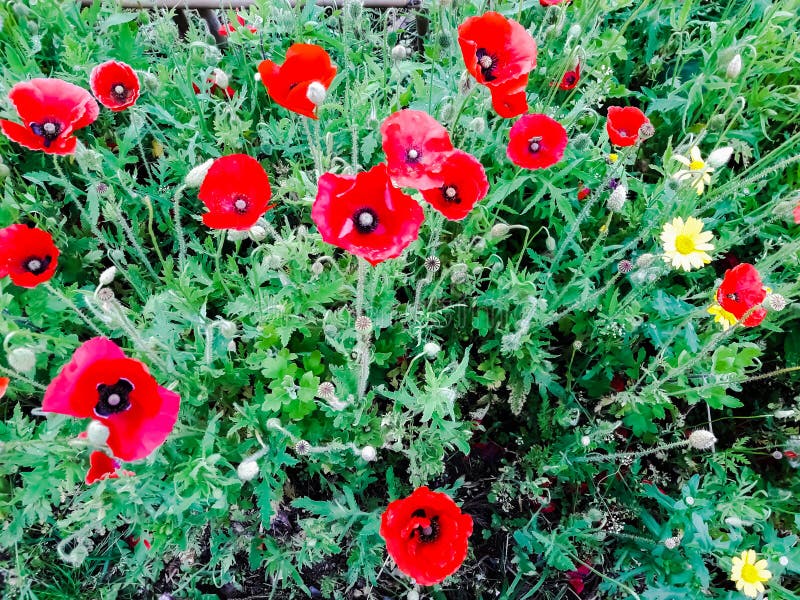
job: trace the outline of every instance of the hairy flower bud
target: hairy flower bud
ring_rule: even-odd
[[[490,233],[491,238],[501,238],[508,234],[510,229],[508,225],[503,223],[497,223],[491,228]]]
[[[267,230],[263,226],[259,225],[253,225],[249,230],[249,235],[252,240],[257,242],[265,239],[267,235]]]
[[[94,447],[101,447],[105,445],[109,437],[110,433],[109,428],[99,421],[93,419],[88,426],[86,431],[88,440]]]
[[[7,359],[9,366],[17,372],[29,372],[35,369],[36,365],[36,355],[31,349],[24,347],[14,349],[8,354]]]
[[[189,188],[199,188],[202,184],[207,174],[213,163],[213,158],[206,161],[190,170],[185,179],[185,185]]]
[[[441,351],[441,347],[437,343],[431,342],[427,342],[423,348],[423,352],[427,358],[432,359],[437,357]]]
[[[742,68],[742,56],[738,53],[728,62],[726,69],[726,76],[730,79],[736,79],[741,72]]]
[[[694,430],[689,437],[689,445],[696,450],[704,450],[711,449],[717,440],[715,436],[710,431],[704,430]]]
[[[237,468],[237,475],[242,482],[247,482],[252,480],[259,474],[259,466],[255,460],[245,459]]]
[[[729,161],[733,153],[733,148],[728,146],[713,150],[706,161],[708,165],[714,168],[718,168],[726,165]]]
[[[104,270],[101,274],[98,281],[100,286],[106,286],[112,283],[115,277],[117,270],[115,265]]]
[[[370,462],[375,461],[377,457],[377,453],[375,448],[371,445],[367,445],[361,449],[360,454],[363,461]]]
[[[393,61],[398,62],[403,60],[408,57],[408,52],[406,48],[399,44],[393,47],[391,51],[391,56]]]
[[[324,103],[327,93],[325,88],[319,81],[314,81],[308,87],[306,95],[308,99],[316,106],[320,106]]]
[[[618,184],[609,197],[606,204],[609,210],[613,212],[621,212],[626,202],[628,189],[625,185]]]
[[[470,121],[469,126],[470,129],[477,134],[483,134],[486,130],[486,122],[484,118],[480,117],[476,117]]]

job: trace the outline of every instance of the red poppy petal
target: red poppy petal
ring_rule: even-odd
[[[93,416],[94,402],[90,406],[85,402],[76,402],[75,392],[82,376],[97,360],[110,360],[126,358],[124,352],[111,340],[101,337],[97,337],[89,340],[79,347],[68,362],[51,382],[45,392],[42,408],[43,412],[51,412],[85,418]]]
[[[559,122],[543,114],[529,114],[520,118],[511,128],[507,150],[507,155],[513,163],[524,168],[533,169],[546,168],[560,161],[563,156],[567,143],[567,132]]]
[[[10,383],[10,379],[6,377],[0,377],[0,400],[4,397],[6,393]]]
[[[529,110],[526,93],[523,91],[511,94],[492,91],[492,104],[494,109],[498,115],[504,118],[513,118],[525,113]]]
[[[747,327],[752,327],[761,323],[766,316],[766,310],[759,306],[764,300],[767,294],[759,273],[753,265],[746,263],[742,263],[726,271],[721,284],[717,292],[717,300],[724,310],[728,311],[738,319],[742,319],[747,312],[752,311],[742,323]]]
[[[633,146],[638,141],[639,131],[642,125],[650,122],[641,110],[635,107],[619,107],[613,106],[608,108],[606,127],[609,138],[612,143],[618,146],[623,147]]]
[[[31,288],[50,279],[56,270],[60,253],[49,233],[39,229],[25,225],[15,224],[0,230],[0,277],[9,275],[14,284],[23,287]],[[36,268],[32,270],[32,261],[37,261]]]
[[[114,111],[121,111],[135,104],[140,92],[140,85],[138,77],[133,69],[125,63],[117,61],[108,61],[93,68],[90,77],[90,86],[95,97],[106,107]],[[120,86],[122,91],[116,89]]]
[[[313,44],[293,44],[287,51],[284,63],[280,66],[269,60],[262,61],[258,67],[262,82],[271,98],[278,104],[292,111],[310,118],[316,118],[316,107],[306,96],[308,86],[313,82],[319,82],[327,89],[335,77],[337,69],[331,62],[329,55],[323,48]]]
[[[225,156],[215,160],[202,183],[198,195],[210,212],[203,215],[203,219],[206,225],[212,228],[246,230],[253,226],[257,221],[270,207],[271,188],[268,176],[258,161],[248,155],[235,154]]]
[[[100,480],[108,478],[118,478],[116,471],[120,464],[103,452],[99,451],[93,451],[90,456],[90,467],[85,478],[85,484],[90,485]]]
[[[74,153],[77,145],[77,139],[73,136],[57,139],[47,147],[44,146],[44,138],[36,135],[29,128],[13,122],[5,120],[0,120],[0,130],[11,140],[31,150],[43,151],[48,154],[67,155]]]
[[[793,213],[794,222],[797,224],[800,224],[800,203],[794,208]]]
[[[162,445],[172,431],[177,420],[180,406],[180,396],[176,393],[158,386],[158,400],[160,407],[159,412],[152,417],[141,419],[132,418],[132,413],[119,413],[125,417],[112,423],[108,420],[104,423],[111,429],[107,444],[117,457],[126,461],[133,461],[145,458],[157,448]]]
[[[489,186],[483,166],[476,158],[465,152],[458,150],[449,152],[443,164],[442,175],[444,182],[440,188],[435,188],[421,192],[426,201],[447,218],[451,220],[460,220],[466,217],[478,201],[482,200],[488,192]]]

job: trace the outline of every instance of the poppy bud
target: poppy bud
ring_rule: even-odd
[[[730,79],[734,79],[738,77],[741,71],[742,67],[742,60],[741,56],[738,52],[729,62],[726,68],[726,76]]]
[[[437,344],[433,342],[428,342],[423,346],[423,351],[427,358],[432,359],[436,358],[436,357],[441,351],[441,347]]]
[[[185,179],[185,185],[189,188],[199,188],[202,184],[206,176],[214,161],[212,158],[206,161],[190,170]]]
[[[414,589],[413,589],[408,592],[406,596],[406,600],[420,600],[420,596],[418,591]],[[442,4],[446,3],[444,2],[446,1],[442,0]]]
[[[480,117],[477,117],[470,121],[469,128],[477,134],[481,134],[485,132],[486,128],[486,122],[484,118]]]
[[[794,415],[794,411],[792,410],[776,410],[773,414],[775,418],[780,419],[785,419],[790,418]]]
[[[259,467],[256,461],[252,460],[244,460],[237,468],[237,475],[242,482],[247,482],[253,480],[258,475]]]
[[[547,250],[550,252],[555,252],[556,248],[556,243],[555,239],[550,236],[548,236],[545,241],[545,245]]]
[[[621,212],[627,199],[627,194],[628,190],[626,186],[622,185],[618,185],[610,195],[606,203],[609,210],[613,212]]]
[[[589,446],[591,442],[591,438],[587,435],[583,435],[581,439],[581,445],[584,446]]]
[[[320,106],[324,103],[327,93],[326,89],[319,81],[313,81],[308,87],[306,95],[308,99],[316,106]]]
[[[261,77],[260,73],[256,72],[254,76],[254,80],[257,82],[260,82],[262,78]]]
[[[321,261],[317,260],[312,264],[311,269],[312,273],[316,276],[317,276],[321,275],[324,271],[324,265]]]
[[[370,462],[375,461],[377,457],[377,453],[375,448],[371,445],[367,445],[361,449],[360,454],[361,458],[366,462]]]
[[[263,240],[266,238],[267,232],[265,228],[259,225],[255,225],[250,228],[249,233],[250,238],[254,241],[258,242]]]
[[[681,539],[679,536],[674,536],[664,540],[664,546],[668,549],[674,549],[680,545]]]
[[[646,253],[639,256],[636,261],[636,266],[639,268],[646,268],[653,264],[657,257],[650,253]]]
[[[108,268],[102,272],[99,278],[99,286],[106,286],[112,283],[115,277],[117,270],[115,266],[113,266]]]
[[[226,320],[219,320],[217,326],[222,336],[228,339],[233,339],[237,334],[238,330],[237,325],[233,322]]]
[[[490,233],[491,238],[501,238],[508,234],[509,230],[510,230],[509,226],[503,223],[497,223],[491,228]]]
[[[10,175],[10,170],[8,166],[1,162],[0,163],[0,180],[4,179]]]
[[[18,372],[28,372],[34,370],[36,365],[36,356],[34,352],[28,348],[22,347],[13,349],[7,356],[8,363],[11,368]]]
[[[237,348],[236,343],[233,339],[228,343],[227,348],[228,352],[233,353],[235,353]]]
[[[579,38],[581,34],[581,26],[577,23],[573,23],[575,24],[571,25],[568,31],[568,38],[572,39]]]
[[[707,160],[708,165],[714,168],[718,168],[726,165],[729,161],[733,152],[733,148],[729,147],[723,147],[712,151]]]
[[[153,91],[157,90],[158,86],[158,78],[153,74],[148,72],[144,72],[143,75],[144,84],[147,89]]]
[[[230,241],[240,241],[246,239],[249,235],[249,230],[241,230],[229,229],[227,232],[227,239]]]
[[[740,518],[736,517],[729,517],[725,519],[726,524],[730,525],[732,527],[741,527],[745,524]]]
[[[691,433],[689,437],[689,445],[693,448],[699,450],[704,450],[711,449],[717,440],[712,432],[705,430],[696,430]]]
[[[455,284],[462,283],[466,281],[467,277],[468,266],[463,263],[458,263],[453,266],[451,273],[451,282]]]
[[[216,85],[222,88],[227,88],[229,84],[229,78],[227,74],[221,69],[215,68],[212,72],[210,79]]]
[[[398,62],[404,60],[407,56],[407,50],[403,45],[398,44],[393,47],[391,51],[391,56],[393,61]]]
[[[110,433],[109,428],[99,421],[95,420],[92,420],[87,428],[87,438],[92,445],[96,447],[101,447],[105,445],[109,437]]]

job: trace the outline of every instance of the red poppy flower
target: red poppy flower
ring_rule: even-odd
[[[476,203],[484,198],[488,192],[489,187],[484,168],[478,160],[468,153],[458,150],[449,152],[443,163],[441,172],[444,182],[441,187],[422,191],[422,197],[449,220],[460,220],[466,217]]]
[[[570,0],[540,0],[540,5],[543,6],[550,6],[557,5],[563,3],[569,3]]]
[[[122,62],[112,60],[101,64],[93,68],[90,77],[90,85],[92,92],[102,105],[113,111],[121,111],[134,105],[139,96],[140,88],[140,82],[134,70],[128,65]]]
[[[559,88],[563,90],[570,90],[574,89],[577,85],[580,79],[580,63],[578,62],[573,70],[567,71],[562,78]]]
[[[222,157],[214,161],[203,181],[198,194],[200,199],[210,211],[202,216],[206,225],[215,229],[249,230],[263,214],[272,207],[267,204],[272,194],[268,176],[257,160],[244,154],[235,154]]]
[[[32,288],[51,279],[56,269],[58,262],[59,251],[54,244],[52,236],[47,232],[28,225],[16,224],[0,230],[0,278],[10,276],[13,283],[21,287]]]
[[[527,86],[529,73],[536,65],[537,50],[535,41],[522,25],[496,12],[488,12],[480,16],[467,18],[458,28],[458,40],[467,70],[479,83],[488,87],[492,91],[493,105],[501,116],[508,118],[527,112],[527,103],[524,92]]]
[[[382,147],[386,155],[389,175],[397,185],[422,190],[440,187],[444,182],[442,174],[443,164],[453,147],[447,130],[431,116],[423,111],[405,109],[394,113],[384,120],[381,126]]]
[[[796,224],[800,224],[800,204],[799,202],[795,208],[794,207],[793,214],[794,221]]]
[[[380,534],[386,542],[387,550],[401,571],[410,576],[418,585],[435,585],[458,570],[466,557],[468,548],[468,539],[474,529],[471,516],[462,513],[460,509],[450,497],[443,493],[430,491],[427,487],[419,487],[407,498],[396,500],[389,504],[381,519]]]
[[[116,457],[126,461],[143,459],[163,443],[173,428],[178,416],[180,398],[178,394],[159,386],[143,363],[127,357],[117,345],[107,338],[97,337],[86,342],[77,349],[70,360],[52,381],[45,392],[42,410],[82,418],[92,418],[99,421],[109,429],[108,446]]]
[[[90,485],[102,479],[114,479],[119,478],[120,474],[130,476],[135,474],[133,472],[126,470],[119,471],[120,463],[102,451],[93,451],[90,456],[90,466],[85,479],[86,484]]]
[[[577,570],[569,571],[565,573],[567,577],[570,587],[574,590],[576,594],[581,594],[585,588],[585,580],[591,572],[588,566],[584,565],[580,565]]]
[[[616,145],[622,147],[632,146],[637,143],[640,129],[644,124],[650,123],[648,119],[641,110],[635,107],[619,107],[613,106],[608,108],[606,128],[611,142]]]
[[[619,373],[615,373],[610,383],[611,389],[617,392],[622,392],[626,390],[628,385],[628,381],[626,377]]]
[[[558,162],[562,157],[567,144],[567,133],[563,126],[555,120],[543,114],[530,114],[522,117],[513,125],[510,131],[510,139],[507,149],[507,155],[513,163],[521,167],[531,169],[546,168]]]
[[[16,84],[9,93],[9,98],[14,105],[23,123],[21,124],[6,120],[0,120],[0,130],[10,139],[31,150],[40,150],[50,154],[71,154],[75,151],[77,140],[72,133],[95,121],[99,113],[99,107],[89,92],[75,85],[58,79],[38,78]]]
[[[218,35],[223,36],[223,37],[229,35],[230,32],[236,31],[236,27],[229,23],[222,25],[218,28]],[[236,19],[240,26],[246,26],[246,21],[241,15],[237,14]],[[257,33],[258,29],[253,26],[247,26],[247,29],[252,33]]]
[[[0,399],[2,399],[5,395],[7,391],[8,387],[10,383],[10,379],[6,377],[0,377]]]
[[[749,263],[742,263],[726,271],[721,284],[717,292],[717,301],[724,310],[732,314],[739,320],[752,309],[754,309],[742,323],[746,327],[752,327],[761,323],[766,316],[766,310],[760,306],[767,294],[757,269]]]
[[[579,201],[581,201],[587,198],[591,193],[591,189],[588,189],[590,188],[583,186],[578,192],[577,197]]]
[[[342,248],[353,254],[364,258],[374,265],[387,259],[399,256],[406,247],[417,238],[419,229],[424,217],[421,207],[410,197],[394,186],[388,176],[385,163],[381,163],[368,171],[352,176],[343,176],[327,173],[321,176],[318,183],[318,192],[312,208],[312,217],[325,242]]]
[[[319,83],[327,90],[335,77],[337,70],[326,51],[319,46],[312,44],[294,44],[288,49],[283,65],[278,65],[270,60],[263,60],[258,67],[258,72],[271,98],[278,104],[296,113],[315,119],[317,106],[307,97],[308,87],[315,82]]]

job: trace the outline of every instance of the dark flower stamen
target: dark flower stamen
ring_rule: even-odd
[[[539,151],[541,147],[540,142],[544,139],[540,136],[537,136],[530,139],[529,148],[532,153],[535,153]]]
[[[377,229],[379,223],[377,214],[371,209],[367,208],[364,208],[357,211],[353,214],[353,222],[358,232],[362,234],[367,234],[371,233]]]
[[[441,187],[442,195],[444,200],[449,203],[460,204],[461,200],[457,188],[453,185],[446,185]]]
[[[31,123],[30,127],[34,134],[43,138],[44,140],[44,147],[49,148],[50,144],[57,138],[63,128],[60,123],[53,120],[47,120],[40,123]]]
[[[111,86],[111,95],[117,102],[122,103],[128,101],[129,91],[125,85],[121,83],[117,83]]]
[[[417,534],[420,541],[424,543],[435,541],[438,537],[440,529],[438,516],[434,516],[429,519],[427,519],[424,509],[418,509],[413,512],[411,516],[427,520],[428,521],[428,525],[419,525],[412,530],[410,534],[410,539],[413,539]]]
[[[417,163],[420,159],[420,155],[419,151],[414,148],[412,148],[407,151],[406,156],[406,163]]]
[[[39,275],[46,271],[52,261],[52,257],[48,255],[45,256],[40,258],[40,257],[33,256],[26,259],[23,263],[25,270],[35,275]]]
[[[122,378],[112,385],[98,384],[97,388],[98,394],[98,401],[94,410],[97,415],[105,417],[127,410],[130,406],[129,394],[134,388],[133,384],[126,379]]]
[[[237,195],[234,199],[233,206],[237,214],[244,214],[247,212],[249,205],[249,201],[245,196]]]
[[[485,81],[492,81],[497,78],[493,73],[493,72],[497,65],[497,59],[483,48],[479,48],[476,52],[476,55],[481,73]]]

